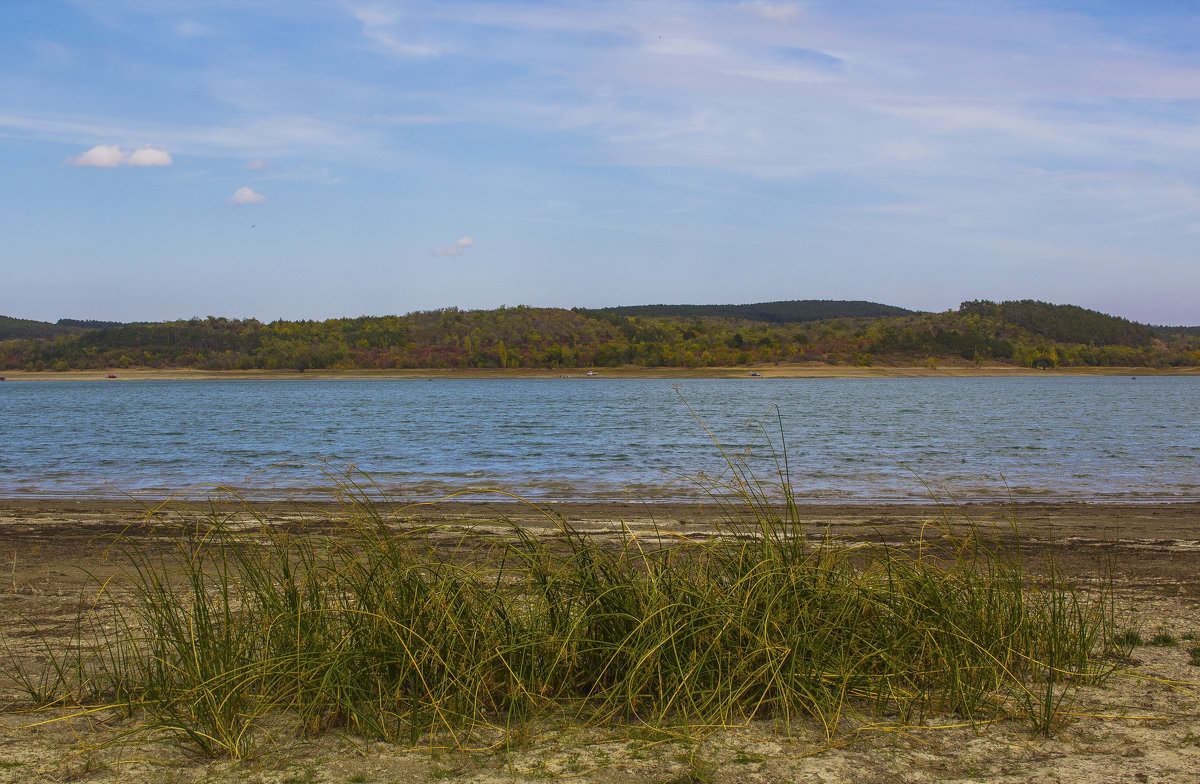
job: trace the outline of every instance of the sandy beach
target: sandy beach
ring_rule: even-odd
[[[105,781],[338,782],[518,782],[540,777],[602,782],[710,781],[715,782],[1026,782],[1200,781],[1200,667],[1190,665],[1188,652],[1200,630],[1200,504],[1065,504],[931,506],[927,505],[826,505],[801,507],[797,512],[808,537],[899,539],[936,528],[941,522],[970,523],[1008,542],[1017,529],[1032,563],[1048,552],[1085,587],[1110,563],[1120,610],[1147,641],[1161,631],[1180,641],[1176,646],[1139,646],[1106,686],[1084,688],[1064,728],[1051,738],[1036,737],[1029,727],[1007,722],[970,728],[957,717],[930,717],[922,727],[870,727],[828,744],[819,732],[782,734],[763,721],[693,733],[689,737],[649,736],[635,728],[552,728],[527,745],[504,754],[403,749],[335,732],[312,738],[276,737],[264,752],[243,761],[204,758],[190,750],[158,741],[132,747],[103,743],[119,736],[126,721],[105,713],[42,724],[66,712],[29,712],[20,695],[6,685],[0,717],[0,782]],[[146,505],[96,499],[0,500],[0,563],[7,571],[0,596],[8,655],[33,661],[40,645],[64,644],[87,587],[120,572],[121,560],[109,547],[118,535],[151,546],[171,546],[141,524]],[[455,504],[391,509],[396,524],[436,522],[486,525],[501,518],[552,536],[559,514],[589,536],[611,536],[623,526],[646,539],[713,535],[722,514],[711,506],[681,504],[555,504],[540,508],[519,504]],[[270,517],[318,533],[336,534],[337,520],[318,507],[282,504],[268,510]],[[29,633],[29,619],[43,630],[40,638]]]

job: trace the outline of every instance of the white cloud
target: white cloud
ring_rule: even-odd
[[[124,151],[117,145],[98,145],[85,152],[67,159],[65,163],[72,166],[111,168],[123,165],[138,166],[171,166],[173,161],[169,153],[148,145],[131,153]]]
[[[429,248],[430,254],[436,257],[457,256],[462,255],[466,250],[474,245],[474,241],[469,237],[464,236],[457,241],[453,246]]]
[[[264,203],[267,201],[266,197],[245,186],[241,186],[229,200],[234,204],[242,205],[240,204]]]
[[[169,166],[174,164],[170,154],[163,150],[156,149],[148,145],[131,153],[128,158],[128,165],[135,166]]]
[[[255,158],[245,164],[243,168],[247,170],[262,170],[270,168],[270,163],[260,158]]]
[[[126,162],[127,154],[120,150],[118,145],[98,145],[85,152],[67,159],[65,164],[73,166],[102,167],[109,168],[118,166]]]

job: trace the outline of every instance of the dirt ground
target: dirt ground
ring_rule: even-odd
[[[830,745],[815,727],[784,732],[770,724],[717,728],[680,738],[633,727],[620,729],[552,728],[505,753],[409,749],[333,733],[313,738],[275,736],[247,760],[210,759],[160,740],[134,744],[115,742],[130,725],[105,711],[68,719],[65,711],[32,711],[11,684],[0,688],[0,783],[45,781],[212,782],[511,782],[556,778],[592,782],[927,782],[1200,782],[1200,666],[1191,665],[1189,651],[1200,639],[1200,504],[1069,504],[930,506],[810,506],[797,510],[808,535],[896,540],[934,530],[941,521],[972,522],[1004,541],[1019,529],[1023,546],[1036,557],[1052,551],[1059,566],[1086,584],[1107,562],[1117,583],[1118,607],[1147,641],[1162,632],[1179,641],[1174,645],[1142,645],[1104,687],[1087,687],[1073,705],[1067,726],[1047,740],[1016,722],[970,728],[953,716],[902,729],[874,725]],[[70,632],[84,587],[121,569],[108,547],[119,534],[153,545],[155,533],[138,522],[147,508],[131,501],[65,500],[0,500],[0,668],[37,656],[38,646],[60,644]],[[506,519],[552,535],[556,514],[596,537],[613,536],[622,524],[646,539],[711,536],[719,511],[710,505],[556,504],[540,509],[519,504],[457,505],[397,509],[397,516],[410,522]],[[282,505],[266,510],[272,519],[320,529],[328,525],[319,510]],[[44,636],[29,633],[31,619]]]

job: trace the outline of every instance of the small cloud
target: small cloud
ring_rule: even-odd
[[[246,163],[243,168],[247,170],[252,170],[252,171],[268,169],[272,166],[270,163],[260,158],[256,158]]]
[[[132,166],[169,166],[174,164],[170,154],[163,150],[156,149],[148,145],[147,146],[135,151],[131,153],[128,159],[128,164]]]
[[[245,186],[238,189],[230,199],[231,203],[241,205],[241,204],[264,203],[267,201],[266,197]]]
[[[464,236],[457,241],[454,245],[449,247],[431,248],[429,250],[430,254],[435,257],[458,256],[463,254],[466,250],[474,245],[474,241],[469,237]]]
[[[101,167],[108,168],[119,166],[126,161],[127,155],[116,145],[98,145],[85,152],[67,159],[65,164],[73,166]]]
[[[124,151],[117,145],[98,145],[85,152],[67,159],[64,163],[71,166],[111,168],[123,165],[138,166],[169,166],[174,163],[169,153],[148,145],[131,153]]]
[[[739,6],[762,18],[776,21],[789,22],[798,18],[800,14],[799,8],[793,4],[774,5],[760,0],[755,2],[743,2]]]

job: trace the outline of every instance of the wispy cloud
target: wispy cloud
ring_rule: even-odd
[[[401,18],[399,12],[387,5],[379,3],[347,3],[343,4],[349,13],[360,23],[367,38],[392,53],[406,57],[428,57],[440,54],[438,48],[428,43],[403,39],[391,29]]]
[[[412,127],[449,120],[568,134],[579,157],[622,165],[664,164],[782,176],[804,176],[815,170],[864,171],[867,166],[954,166],[998,155],[1044,156],[1080,130],[1101,141],[1114,124],[1101,114],[1110,109],[1127,137],[1144,139],[1144,154],[1162,162],[1178,152],[1162,129],[1179,130],[1178,140],[1193,132],[1192,111],[1155,112],[1154,104],[1200,99],[1200,69],[1180,46],[1159,46],[1151,38],[1187,39],[1147,11],[1134,27],[1047,5],[984,3],[959,12],[926,0],[894,6],[874,5],[869,15],[855,4],[756,0],[734,3],[616,1],[602,4],[549,4],[519,0],[498,4],[448,0],[430,5],[389,0],[345,0],[332,7],[358,26],[361,39],[405,67],[435,55],[452,54],[441,66],[402,78],[380,77],[331,57],[320,70],[301,60],[311,49],[299,41],[294,62],[285,56],[254,80],[239,73],[240,87],[227,78],[221,100],[235,102],[242,113],[161,128],[170,147],[208,155],[237,154],[355,158],[399,154],[402,147],[392,136]],[[159,12],[149,3],[88,4],[111,18],[154,15],[190,35],[228,27],[213,11]],[[329,79],[327,89],[348,111],[317,111],[287,78],[296,73]],[[878,155],[886,149],[941,151],[942,155]],[[340,38],[322,37],[322,51],[338,52]],[[269,3],[256,12],[259,23],[274,14]],[[95,124],[114,128],[127,122],[99,120]],[[1094,155],[1106,156],[1112,149],[1101,143]],[[949,140],[973,142],[958,150]]]
[[[1200,22],[1177,4],[914,0],[904,3],[794,0],[609,0],[605,2],[344,0],[319,3],[156,3],[145,0],[72,0],[62,13],[86,9],[77,26],[0,32],[18,54],[4,77],[0,138],[19,165],[29,160],[104,168],[189,162],[179,188],[206,178],[228,194],[230,173],[261,188],[283,180],[323,186],[336,182],[351,208],[326,220],[386,213],[440,220],[467,213],[546,217],[536,205],[568,200],[581,252],[654,262],[619,236],[652,236],[680,247],[711,229],[703,252],[738,254],[724,238],[755,236],[757,259],[794,244],[801,231],[814,255],[938,257],[1051,259],[1108,248],[1114,257],[1193,251],[1200,204],[1189,183],[1200,182],[1200,61],[1194,45]],[[88,37],[121,39],[120,57],[93,58]],[[472,254],[472,244],[422,248],[438,258]],[[547,256],[563,243],[533,239]]]
[[[230,199],[231,203],[238,205],[264,203],[267,201],[266,197],[246,186],[241,186],[233,195]]]
[[[429,248],[429,251],[432,256],[438,257],[459,256],[474,245],[474,241],[469,237],[464,236],[457,241],[454,245],[447,247],[439,247]]]

